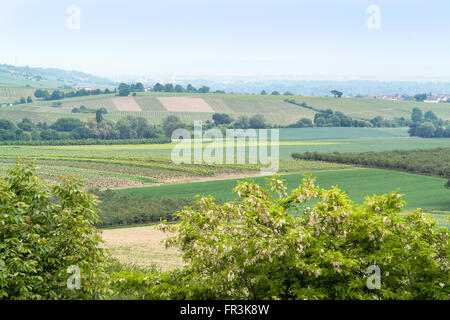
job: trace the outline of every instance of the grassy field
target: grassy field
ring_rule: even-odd
[[[18,88],[4,87],[0,87],[0,103],[12,103],[17,100],[19,100],[22,96],[26,99],[29,95],[30,96],[34,99],[34,95],[35,89],[27,88]]]
[[[289,141],[309,141],[322,142],[323,144],[300,145],[294,146],[285,145],[280,148],[280,156],[284,158],[289,158],[293,152],[297,152],[302,153],[307,151],[326,152],[361,152],[378,151],[401,150],[424,149],[430,149],[440,147],[450,147],[450,139],[446,138],[436,139],[428,139],[413,137],[409,137],[408,128],[298,128],[294,129],[280,129],[280,140],[284,142]]]
[[[13,165],[16,159],[20,157],[36,161],[39,173],[44,177],[53,179],[62,174],[74,173],[80,177],[86,186],[100,187],[139,186],[150,183],[164,183],[184,180],[197,177],[208,177],[234,175],[260,171],[258,166],[252,165],[174,165],[170,158],[170,153],[175,144],[151,144],[149,145],[105,145],[83,146],[0,146],[0,160],[3,170]],[[310,128],[306,129],[280,129],[280,137],[279,150],[281,158],[279,172],[301,172],[305,170],[320,170],[341,169],[348,166],[307,162],[297,162],[291,159],[291,153],[308,151],[329,152],[337,151],[348,152],[379,151],[405,149],[426,149],[444,146],[450,147],[450,139],[431,139],[409,138],[405,128],[385,129],[363,128]],[[204,142],[205,147],[210,142]]]
[[[367,195],[387,193],[398,189],[405,195],[404,199],[408,202],[407,209],[421,208],[430,212],[445,212],[450,215],[450,199],[449,190],[444,188],[445,179],[438,178],[380,169],[358,169],[335,170],[319,172],[314,172],[314,176],[318,178],[317,183],[320,187],[325,188],[336,186],[347,193],[352,200],[358,203],[362,203]],[[191,198],[197,195],[211,195],[220,200],[229,200],[236,199],[236,195],[231,192],[236,185],[237,179],[229,179],[231,180],[211,181],[169,185],[153,187],[116,190],[120,193],[144,197],[158,197]],[[303,174],[291,174],[281,176],[287,181],[289,190],[296,187],[301,181]],[[265,177],[258,177],[253,179],[260,185],[265,184]],[[440,214],[438,219],[442,222]]]
[[[355,152],[398,150],[427,149],[441,147],[450,147],[450,139],[432,139],[414,138],[408,137],[407,128],[297,128],[295,129],[280,129],[280,138],[279,151],[281,159],[290,159],[293,152],[315,151],[320,152]],[[44,147],[12,147],[0,146],[0,156],[47,156],[51,154],[67,153],[75,155],[86,152],[96,154],[100,152],[109,156],[132,155],[139,157],[153,157],[164,153],[167,158],[176,144],[152,144],[150,145],[125,145],[103,146],[72,146]],[[205,148],[210,142],[204,142]]]
[[[445,180],[437,178],[410,174],[392,171],[375,169],[349,169],[331,171],[313,172],[318,179],[316,183],[324,189],[336,185],[346,192],[354,202],[361,203],[367,195],[386,193],[398,189],[403,193],[408,204],[407,211],[417,208],[423,208],[425,212],[431,213],[439,225],[449,227],[448,218],[450,214],[450,202],[449,191],[443,187]],[[133,263],[145,266],[155,265],[162,270],[170,270],[183,265],[179,251],[172,249],[166,250],[162,242],[167,236],[153,226],[118,228],[102,230],[106,246],[110,249],[112,256],[125,263]],[[118,190],[115,192],[137,195],[143,197],[192,197],[198,194],[210,194],[221,200],[231,200],[236,198],[231,191],[236,184],[237,179],[199,182],[143,188]],[[302,174],[291,174],[282,176],[287,180],[289,189],[296,187],[301,182]],[[265,184],[265,177],[256,177],[255,181],[260,184]]]
[[[319,109],[326,109],[330,108],[335,111],[341,111],[353,117],[370,119],[376,116],[381,116],[386,119],[402,116],[409,119],[412,108],[418,107],[425,111],[432,110],[440,117],[444,119],[450,119],[450,106],[446,104],[431,104],[414,102],[348,98],[337,99],[324,97],[296,96],[292,97],[267,95],[263,96],[259,95],[217,94],[161,93],[145,92],[138,93],[134,99],[143,111],[137,112],[118,111],[113,105],[112,99],[116,98],[113,94],[107,95],[68,98],[60,101],[64,104],[59,108],[50,107],[56,101],[36,101],[30,104],[0,108],[0,118],[19,121],[25,116],[38,121],[53,121],[60,117],[75,116],[83,119],[88,115],[72,114],[71,109],[83,105],[89,108],[106,108],[110,113],[104,117],[107,119],[116,120],[126,115],[143,116],[153,123],[158,123],[169,115],[176,115],[185,121],[202,120],[211,120],[213,112],[169,112],[158,99],[158,97],[193,97],[202,99],[216,112],[229,114],[235,118],[241,115],[251,116],[257,114],[263,114],[267,121],[272,124],[287,125],[295,122],[301,118],[314,118],[315,111],[284,102],[285,98],[293,98],[299,103],[305,102],[309,105]],[[33,96],[34,89],[26,88],[0,88],[0,102],[12,102],[22,97]]]

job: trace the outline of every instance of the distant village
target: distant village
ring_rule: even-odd
[[[420,94],[416,95],[378,95],[356,96],[346,96],[346,98],[354,98],[377,99],[384,100],[401,101],[415,101],[429,103],[450,103],[450,94],[438,94],[434,95],[430,94]],[[328,95],[331,97],[334,95]]]

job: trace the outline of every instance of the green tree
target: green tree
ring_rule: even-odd
[[[62,132],[69,132],[79,127],[83,127],[84,123],[79,119],[73,118],[60,118],[54,123],[49,127],[52,129]]]
[[[174,89],[175,92],[180,93],[185,92],[185,89],[179,84],[177,84]]]
[[[264,117],[264,116],[258,114],[251,117],[250,116],[249,123],[249,127],[253,129],[262,129],[266,128],[266,121]]]
[[[423,114],[421,109],[419,108],[413,108],[412,111],[411,116],[411,120],[414,122],[421,122],[423,119]]]
[[[203,86],[199,88],[198,91],[200,93],[209,93],[210,89],[210,88],[206,86]]]
[[[164,86],[164,91],[167,92],[174,92],[174,88],[173,84],[169,83],[165,85]]]
[[[118,87],[119,92],[121,89],[130,89],[130,85],[129,85],[125,83],[120,83]]]
[[[446,188],[450,188],[450,165],[448,165],[444,170],[444,177],[448,179],[448,180],[445,186]]]
[[[181,250],[185,264],[182,269],[155,275],[120,273],[114,276],[113,281],[122,290],[138,291],[137,297],[144,299],[258,299],[324,299],[328,300],[361,299],[391,300],[400,299],[448,299],[450,292],[448,284],[449,242],[449,231],[444,227],[438,227],[431,217],[418,210],[408,214],[400,214],[406,205],[401,195],[395,192],[380,196],[367,197],[363,205],[358,205],[348,199],[347,195],[336,188],[328,190],[318,188],[310,177],[305,177],[301,185],[287,195],[285,182],[275,175],[264,188],[251,181],[241,181],[234,190],[240,200],[218,205],[212,197],[204,197],[198,200],[196,208],[189,208],[176,214],[181,222],[176,226],[165,224],[160,226],[160,230],[177,233],[165,243]],[[381,286],[373,286],[372,275],[378,267]]]
[[[165,118],[164,118],[162,126],[165,134],[167,138],[171,138],[173,132],[177,129],[181,129],[186,128],[186,125],[176,116],[172,115]]]
[[[325,126],[326,122],[326,120],[324,116],[323,115],[323,114],[318,115],[320,116],[315,117],[314,122],[317,125],[315,126],[321,127]]]
[[[188,93],[189,92],[191,93],[193,92],[197,92],[197,89],[190,84],[188,84],[186,89]]]
[[[17,127],[18,127],[23,130],[26,131],[30,132],[36,129],[36,125],[30,120],[27,118],[23,118],[18,124],[17,122]]]
[[[48,91],[46,90],[38,89],[34,92],[34,96],[37,98],[41,98],[48,99],[49,96],[50,98],[50,95]]]
[[[142,83],[140,82],[139,82],[135,84],[135,86],[134,90],[140,92],[144,91],[144,87]]]
[[[423,119],[427,121],[429,121],[433,122],[439,120],[439,119],[433,111],[429,110],[430,111],[425,112]]]
[[[416,131],[416,135],[420,137],[429,138],[430,138],[434,137],[436,130],[436,128],[432,122],[424,122],[417,127]]]
[[[9,130],[14,130],[16,129],[16,125],[12,122],[8,120],[4,119],[0,119],[0,129]]]
[[[33,101],[31,97],[32,96],[28,96],[26,102],[28,103],[32,103]]]
[[[153,88],[153,91],[156,92],[161,92],[165,91],[165,89],[164,85],[160,84],[161,83],[156,83]]]
[[[214,114],[213,114],[212,118],[214,121],[216,125],[220,125],[224,124],[227,125],[232,123],[233,122],[233,118],[227,114],[220,113],[216,113]]]
[[[61,137],[57,131],[53,129],[45,129],[41,131],[39,137],[40,135],[40,139],[45,140],[59,140]]]
[[[96,112],[96,122],[99,123],[103,120],[103,118],[102,112],[99,108]]]
[[[426,101],[427,95],[428,94],[424,93],[422,94],[418,94],[414,95],[414,98],[416,102],[423,102],[425,99]]]
[[[246,115],[242,116],[239,116],[237,120],[234,123],[234,128],[239,129],[246,129],[250,128],[250,122],[248,116],[244,116]]]
[[[331,93],[333,94],[335,98],[338,97],[336,98],[341,98],[343,94],[343,93],[337,90],[332,90]]]
[[[0,179],[1,206],[0,213],[0,277],[0,299],[103,299],[109,296],[107,275],[105,271],[106,261],[106,250],[99,247],[102,241],[101,233],[92,225],[99,222],[96,206],[97,198],[81,190],[81,184],[71,178],[62,178],[55,184],[50,184],[36,177],[33,165],[19,161],[13,169],[7,171],[7,176]],[[74,270],[79,270],[80,282],[78,287],[68,289],[67,282],[72,283],[69,277]]]
[[[293,127],[302,128],[307,127],[314,127],[314,124],[313,124],[311,119],[305,118],[301,118],[294,124],[290,126]]]

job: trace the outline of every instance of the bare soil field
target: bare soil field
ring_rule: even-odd
[[[113,257],[125,263],[130,263],[147,266],[154,264],[158,266],[163,271],[171,270],[177,267],[181,267],[183,263],[180,252],[174,248],[170,248],[166,249],[162,241],[171,235],[158,230],[155,226],[148,226],[144,227],[139,227],[104,230],[102,231],[105,242],[105,246],[109,249]]]
[[[158,97],[158,99],[162,104],[168,111],[177,112],[206,112],[215,113],[214,109],[201,98],[181,97]]]
[[[133,97],[119,97],[121,98],[116,98],[112,99],[112,101],[116,108],[120,111],[142,111],[142,110]]]

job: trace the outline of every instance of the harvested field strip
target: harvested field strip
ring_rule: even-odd
[[[138,227],[132,228],[103,230],[102,232],[106,247],[110,250],[112,256],[125,263],[133,263],[141,265],[149,265],[156,264],[163,271],[170,270],[183,265],[180,252],[176,249],[172,248],[166,249],[162,242],[168,235],[152,226],[146,227]]]
[[[116,98],[112,99],[112,101],[116,108],[120,111],[142,111],[142,110],[133,97],[119,97],[121,98]]]

